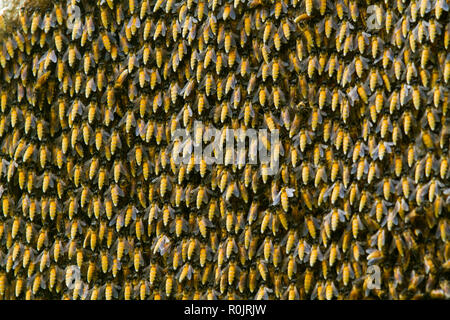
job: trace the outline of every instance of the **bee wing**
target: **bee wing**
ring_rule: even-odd
[[[338,209],[338,213],[339,219],[341,222],[345,222],[346,218],[346,214],[345,211],[344,211],[340,209]]]
[[[325,290],[325,286],[322,286],[318,281],[315,286],[313,291],[311,295],[311,299],[316,299],[318,297],[319,293],[318,289],[319,290],[321,290],[320,295],[322,295],[322,297]]]
[[[317,246],[317,258],[319,261],[323,261],[325,257],[323,253],[321,251],[319,246]]]
[[[280,202],[281,195],[281,191],[279,191],[273,200],[273,201],[272,205],[275,206]]]
[[[268,294],[272,292],[273,292],[273,290],[265,287],[260,287],[260,288],[257,293],[255,297],[255,300],[268,300],[269,298]]]

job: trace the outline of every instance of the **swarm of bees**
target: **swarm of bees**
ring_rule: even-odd
[[[0,16],[2,39],[0,46],[0,299],[450,299],[450,202],[449,141],[450,20],[448,0],[302,0],[121,0],[56,0],[33,6],[24,4],[13,23]],[[227,157],[222,165],[191,161],[175,163],[173,134],[178,128],[191,131],[194,121],[224,129],[279,129],[281,144],[278,149],[281,167],[271,176],[264,164],[238,164]],[[201,132],[195,139],[203,144]]]

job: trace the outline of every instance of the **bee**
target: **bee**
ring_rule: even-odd
[[[289,208],[289,197],[293,197],[294,195],[294,189],[288,188],[282,188],[275,198],[273,204],[275,205],[281,201],[282,207],[285,212],[287,212]]]

